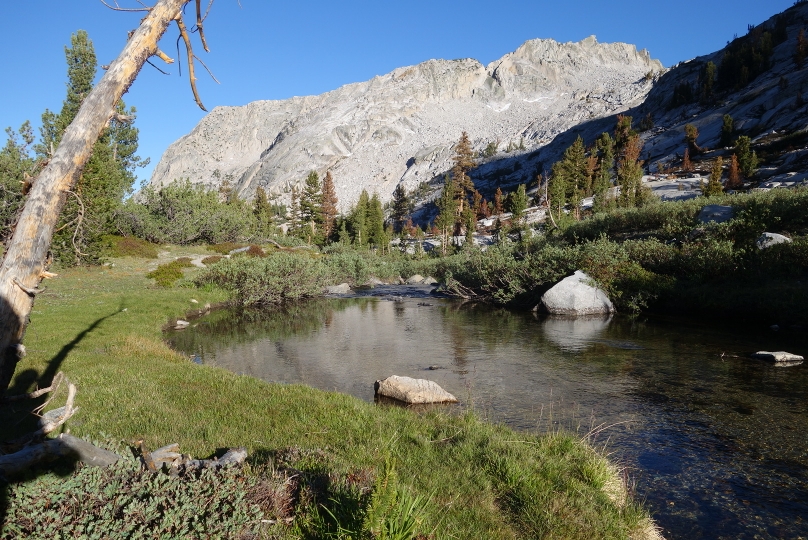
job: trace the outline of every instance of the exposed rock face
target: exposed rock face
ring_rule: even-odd
[[[604,291],[591,285],[591,278],[581,271],[576,271],[573,275],[564,279],[547,291],[542,297],[541,301],[546,311],[551,314],[558,315],[575,316],[602,315],[614,312],[614,306]]]
[[[756,243],[757,247],[762,250],[778,244],[785,243],[789,243],[793,241],[791,239],[783,235],[775,233],[764,232],[757,240]]]
[[[201,121],[193,131],[170,146],[154,170],[150,184],[159,187],[181,177],[213,188],[228,178],[240,196],[251,197],[259,185],[287,200],[292,186],[302,183],[310,170],[333,172],[341,210],[356,201],[362,189],[378,193],[384,203],[399,183],[410,190],[450,169],[454,145],[465,129],[477,151],[489,143],[500,141],[500,150],[523,143],[525,148],[512,155],[530,153],[578,123],[620,112],[642,103],[653,82],[646,74],[664,71],[660,63],[630,44],[598,44],[594,36],[577,43],[558,43],[552,40],[533,40],[485,67],[475,60],[432,60],[413,66],[400,68],[366,82],[347,85],[326,94],[275,101],[254,102],[241,107],[217,107]],[[535,179],[535,171],[524,170],[525,179]]]
[[[411,404],[444,403],[455,403],[458,401],[456,397],[443,389],[435,382],[423,379],[414,379],[409,377],[397,376],[395,375],[380,381],[376,381],[375,388],[377,394]]]
[[[697,218],[702,223],[711,223],[709,222],[722,223],[728,221],[734,217],[734,210],[732,206],[716,205],[706,205],[701,210]]]
[[[797,365],[802,364],[804,360],[804,357],[783,351],[772,352],[766,351],[760,351],[753,354],[752,357],[758,359],[764,360],[772,362],[779,367]]]

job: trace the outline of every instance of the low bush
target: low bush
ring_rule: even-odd
[[[104,238],[109,245],[110,256],[115,257],[136,257],[148,259],[156,259],[158,256],[158,246],[147,241],[131,236],[115,236],[111,235]]]
[[[160,265],[154,270],[146,274],[147,278],[155,279],[159,287],[169,287],[173,286],[175,282],[183,277],[182,269],[192,267],[191,259],[187,257],[181,257],[169,263]]]
[[[201,262],[205,265],[208,266],[216,263],[223,259],[224,257],[216,255],[214,256],[210,256],[203,258]]]
[[[231,242],[222,242],[224,243],[212,244],[207,246],[208,250],[218,253],[222,255],[228,255],[232,250],[240,249],[247,246],[243,244]]]

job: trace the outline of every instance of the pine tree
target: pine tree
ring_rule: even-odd
[[[632,128],[633,117],[620,114],[617,117],[617,122],[615,130],[614,144],[617,157],[622,157],[629,140],[638,134]]]
[[[503,193],[500,187],[498,187],[495,193],[493,213],[496,215],[500,215],[504,212],[503,201]]]
[[[646,200],[646,196],[643,192],[642,179],[642,168],[643,162],[639,160],[642,148],[642,142],[636,134],[627,142],[624,154],[618,166],[618,181],[620,185],[620,194],[618,198],[618,204],[622,207],[627,207],[640,206]]]
[[[747,136],[740,136],[735,143],[735,152],[738,157],[739,164],[741,171],[745,178],[749,178],[754,175],[758,164],[758,160],[755,151],[751,149],[751,139]]]
[[[265,238],[269,236],[273,228],[273,218],[271,205],[263,187],[260,186],[256,188],[256,192],[253,204],[253,213],[256,219],[256,231],[259,237]]]
[[[474,154],[467,133],[463,131],[460,139],[455,148],[455,154],[453,158],[454,165],[452,171],[456,194],[457,209],[458,217],[463,211],[467,202],[467,198],[474,190],[474,184],[472,179],[468,176],[468,172],[475,167]]]
[[[337,215],[337,207],[338,201],[332,175],[328,170],[322,184],[322,202],[321,209],[323,232],[326,240],[330,240],[334,234],[335,230],[335,222]]]
[[[520,184],[515,192],[512,192],[509,197],[509,209],[512,214],[512,223],[517,229],[521,230],[524,224],[524,215],[527,208],[528,198],[526,192],[526,188],[524,184]]]
[[[436,203],[439,213],[435,221],[435,225],[437,228],[441,237],[441,250],[443,255],[446,255],[450,238],[453,234],[456,222],[457,204],[455,196],[456,188],[453,178],[446,174],[442,193]]]
[[[731,160],[728,173],[728,178],[726,186],[727,189],[737,189],[742,188],[743,184],[740,177],[740,172],[739,163],[736,155],[733,153]]]
[[[411,201],[404,186],[400,183],[393,192],[392,211],[392,216],[394,228],[394,231],[398,232],[403,230],[404,226],[411,211]]]
[[[367,219],[368,242],[378,247],[384,252],[389,242],[386,234],[384,220],[384,212],[378,194],[374,193],[368,204]]]
[[[692,172],[693,168],[692,162],[690,158],[689,148],[686,148],[684,154],[682,165],[682,170],[686,172]]]
[[[703,194],[708,197],[719,195],[723,192],[723,187],[721,183],[721,179],[723,174],[723,160],[721,157],[717,157],[713,165],[709,181],[703,191]]]
[[[685,128],[685,139],[692,154],[697,155],[702,151],[697,142],[699,134],[698,128],[692,124],[686,124],[684,130]]]
[[[357,203],[351,212],[348,217],[348,228],[354,243],[359,246],[367,245],[368,239],[368,212],[370,200],[369,194],[363,189]]]
[[[134,107],[129,110],[121,100],[116,107],[115,113],[93,147],[93,151],[63,209],[52,243],[53,254],[64,264],[76,264],[99,261],[103,250],[102,236],[115,231],[113,220],[115,211],[119,207],[124,196],[130,193],[135,179],[134,169],[149,163],[136,155],[138,144],[138,130],[133,126],[136,111]],[[46,160],[59,144],[64,131],[76,116],[83,100],[92,89],[97,67],[93,44],[85,31],[80,30],[71,36],[71,47],[65,49],[68,71],[67,96],[58,115],[46,109],[42,117],[41,142],[36,146],[37,154]]]
[[[722,147],[728,147],[732,145],[732,143],[734,132],[734,121],[731,115],[725,114],[723,118],[721,136],[720,143]]]

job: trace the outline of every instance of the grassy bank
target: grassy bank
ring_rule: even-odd
[[[647,513],[627,496],[615,468],[579,439],[560,433],[542,436],[516,432],[482,422],[471,414],[453,415],[436,412],[418,415],[404,409],[375,406],[341,394],[324,392],[298,385],[276,385],[195,364],[166,347],[160,329],[173,318],[226,298],[218,288],[158,288],[144,275],[156,265],[144,259],[115,259],[113,267],[65,270],[37,299],[26,338],[28,356],[19,363],[12,394],[47,385],[59,369],[78,385],[77,405],[82,409],[68,424],[73,434],[120,447],[142,436],[151,448],[174,442],[194,457],[209,457],[225,447],[246,446],[251,455],[248,471],[220,478],[141,480],[130,460],[104,474],[85,469],[67,479],[41,471],[34,478],[5,487],[2,494],[5,510],[4,537],[14,538],[13,526],[32,537],[73,536],[80,526],[103,537],[211,536],[283,538],[382,538],[403,530],[402,537],[439,538],[644,538],[650,531]],[[33,429],[32,402],[2,407],[2,440]],[[65,524],[57,535],[46,532]]]

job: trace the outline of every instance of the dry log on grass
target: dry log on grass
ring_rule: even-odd
[[[35,465],[54,461],[63,458],[74,459],[91,466],[108,466],[118,461],[121,457],[114,453],[97,447],[88,442],[68,434],[61,434],[56,438],[47,440],[41,443],[27,446],[15,453],[0,456],[0,474],[3,478],[8,479],[20,475]]]

